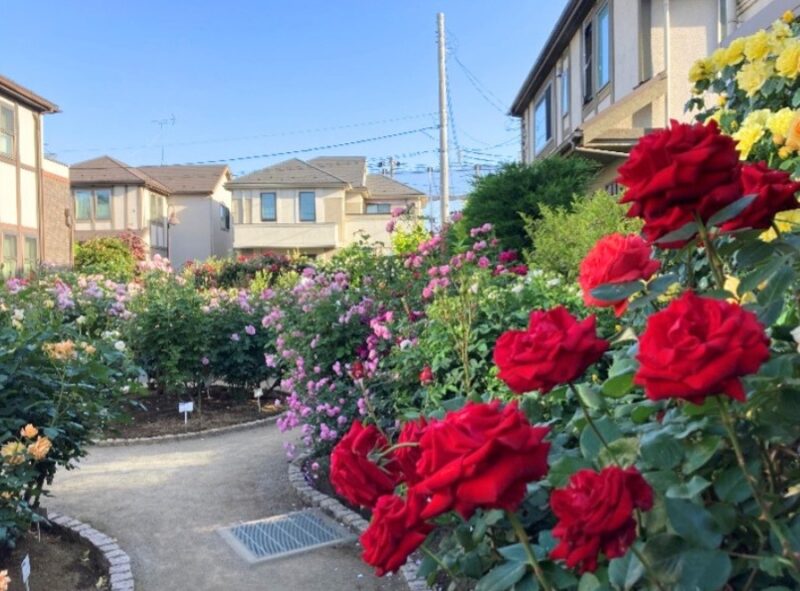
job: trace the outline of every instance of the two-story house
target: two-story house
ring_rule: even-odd
[[[113,236],[129,231],[142,238],[151,256],[157,253],[170,259],[176,268],[191,260],[199,260],[214,256],[227,256],[231,251],[230,194],[224,185],[230,177],[228,166],[157,166],[133,167],[108,156],[104,156],[74,165],[70,169],[71,186],[74,200],[76,227],[76,240],[81,241],[100,236]]]
[[[386,229],[393,208],[408,207],[420,213],[427,200],[425,193],[388,177],[368,173],[365,157],[340,157],[320,157],[308,160],[291,159],[235,179],[227,184],[233,195],[234,250],[240,254],[251,254],[269,251],[287,253],[296,252],[311,256],[326,255],[367,235],[373,240],[389,245],[389,236]]]
[[[722,44],[726,45],[731,39],[768,25],[788,9],[796,9],[799,0],[569,0],[555,27],[513,103],[511,113],[522,120],[522,161],[527,162],[553,154],[576,154],[598,161],[602,167],[597,184],[614,192],[616,171],[638,139],[650,130],[668,125],[670,119],[688,121],[691,116],[683,111],[691,92],[688,73],[695,60],[709,55]]]
[[[72,229],[72,214],[66,180],[66,166],[47,159],[43,155],[43,115],[60,112],[56,105],[10,79],[0,76],[0,276],[9,276],[28,271],[41,262],[56,265],[68,265],[71,261]]]

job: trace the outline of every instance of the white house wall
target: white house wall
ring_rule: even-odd
[[[5,162],[0,162],[0,224],[17,225],[18,220],[17,203],[17,191],[16,168],[13,164],[9,164]]]

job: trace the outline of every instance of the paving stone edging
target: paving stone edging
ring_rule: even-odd
[[[92,552],[107,571],[111,591],[134,591],[135,585],[129,556],[120,548],[115,539],[95,529],[88,524],[84,523],[65,515],[52,511],[47,511],[47,518],[51,527],[69,538],[90,546]]]
[[[113,447],[146,444],[153,444],[170,441],[194,439],[217,436],[233,432],[246,430],[258,427],[264,425],[274,423],[284,413],[280,413],[266,418],[253,421],[199,431],[163,435],[148,437],[124,438],[117,438],[103,439],[95,441],[93,445],[100,447]]]
[[[305,503],[317,507],[338,521],[348,526],[360,534],[366,530],[369,524],[362,516],[344,505],[336,499],[321,492],[312,487],[306,480],[301,468],[302,462],[307,459],[308,455],[302,455],[288,464],[288,471],[289,481],[297,493]],[[399,570],[407,584],[410,591],[430,591],[425,580],[417,577],[418,561],[412,556],[409,561]]]

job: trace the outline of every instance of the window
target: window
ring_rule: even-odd
[[[154,193],[150,193],[150,219],[151,223],[163,224],[163,219],[165,216],[165,201],[162,196]]]
[[[569,114],[570,92],[570,75],[568,58],[565,58],[562,64],[560,75],[560,94],[561,116],[564,117]]]
[[[26,274],[33,270],[37,264],[38,258],[37,239],[34,237],[25,237],[23,257],[23,269]]]
[[[534,146],[536,154],[540,153],[547,145],[551,139],[552,135],[551,120],[551,87],[547,86],[543,95],[536,104],[534,116]]]
[[[104,189],[95,191],[95,220],[111,220],[111,193],[109,189]]]
[[[640,0],[639,11],[639,81],[643,82],[650,79],[653,73],[652,56],[652,0]]]
[[[261,221],[276,221],[277,218],[276,213],[276,194],[273,192],[268,192],[266,193],[261,193],[260,196]]]
[[[226,231],[230,231],[230,211],[228,207],[220,203],[220,229]]]
[[[593,66],[593,40],[592,23],[590,22],[585,25],[583,36],[584,71],[583,80],[584,100],[585,104],[591,101],[594,95],[592,70]]]
[[[598,90],[601,89],[610,82],[611,57],[610,54],[611,45],[610,38],[610,20],[609,5],[605,4],[599,11],[597,17],[597,56],[598,68],[597,75],[598,85]]]
[[[366,214],[391,214],[391,204],[387,203],[368,203],[366,206]]]
[[[10,277],[16,275],[17,271],[17,239],[15,235],[7,234],[3,235],[2,256],[2,267],[1,272],[4,277]]]
[[[14,110],[9,107],[0,105],[0,154],[10,157],[14,157],[15,122]]]
[[[80,221],[83,220],[83,221],[91,219],[92,205],[92,195],[91,191],[83,190],[79,190],[75,192],[75,211],[76,219]]]
[[[312,222],[316,221],[315,192],[299,192],[299,220],[302,222]]]

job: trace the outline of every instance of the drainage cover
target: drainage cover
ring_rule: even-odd
[[[246,560],[251,563],[269,560],[339,543],[352,541],[357,538],[348,530],[316,510],[302,510],[261,520],[235,525],[218,530],[224,539]]]

